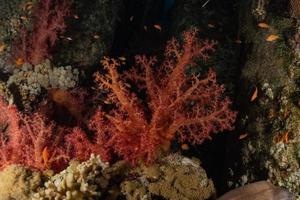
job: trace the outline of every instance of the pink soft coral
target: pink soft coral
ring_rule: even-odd
[[[105,58],[101,61],[108,73],[104,75],[96,73],[96,81],[101,89],[108,92],[107,101],[116,107],[107,113],[103,109],[99,109],[91,120],[91,128],[96,131],[101,155],[106,158],[110,158],[113,152],[134,164],[143,161],[147,163],[153,162],[161,148],[168,148],[169,144],[175,137],[176,133],[179,135],[181,140],[186,140],[195,144],[200,144],[213,133],[219,132],[225,130],[231,130],[237,114],[229,109],[231,102],[227,97],[223,97],[224,86],[217,84],[214,70],[209,70],[207,74],[200,77],[195,75],[190,76],[186,75],[186,70],[195,65],[195,59],[199,58],[204,60],[208,60],[208,52],[214,50],[214,42],[205,41],[201,42],[197,40],[197,30],[193,29],[183,33],[183,44],[181,45],[177,40],[173,39],[168,42],[165,51],[165,58],[163,63],[159,65],[156,57],[137,56],[136,61],[137,65],[128,73],[121,75],[117,68],[121,66],[122,60]],[[127,80],[135,81],[138,88],[146,92],[147,96],[146,100],[139,99],[136,94],[131,92]]]
[[[71,129],[57,126],[52,122],[48,121],[45,117],[38,113],[34,113],[30,115],[26,115],[19,112],[18,111],[15,105],[9,105],[0,97],[0,123],[1,127],[0,150],[0,169],[12,164],[19,164],[40,170],[49,169],[60,169],[64,168],[70,159],[87,160],[94,145],[90,143],[84,132],[78,128]]]

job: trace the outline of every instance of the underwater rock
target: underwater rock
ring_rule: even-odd
[[[35,171],[32,171],[21,166],[17,165],[13,165],[6,167],[4,170],[0,172],[0,199],[3,200],[10,200],[14,199],[19,200],[26,200],[30,199],[30,194],[31,196],[32,192],[36,191],[42,181],[42,177],[40,173]]]
[[[216,200],[295,200],[295,197],[289,192],[285,189],[278,187],[276,187],[270,183],[266,181],[260,181],[258,182],[252,183],[235,189],[231,191],[230,191],[219,198]]]
[[[292,14],[297,18],[300,18],[300,2],[297,0],[290,0]]]
[[[71,40],[61,40],[56,47],[60,50],[54,54],[54,60],[65,65],[68,64],[87,67],[92,66],[97,64],[103,55],[108,53],[112,46],[117,23],[119,19],[119,14],[122,9],[123,1],[115,0],[110,1],[106,0],[91,0],[87,1],[75,0],[74,2],[73,19],[70,19],[69,27],[66,31],[65,36],[71,38]]]
[[[212,181],[208,179],[205,170],[201,168],[199,162],[176,154],[174,154],[161,159],[161,161],[149,167],[141,167],[135,170],[131,171],[132,176],[136,177],[129,180],[125,180],[121,185],[122,192],[128,200],[138,200],[142,199],[146,200],[155,199],[155,197],[161,197],[165,199],[176,200],[204,200],[212,197],[215,192],[214,186]]]
[[[231,176],[235,187],[258,180],[264,179],[268,180],[275,185],[281,186],[298,196],[300,195],[300,189],[299,185],[300,181],[299,164],[300,156],[299,152],[300,146],[300,127],[299,123],[300,115],[298,103],[299,99],[299,91],[300,87],[299,82],[300,73],[299,66],[300,57],[297,56],[300,42],[297,38],[300,32],[299,23],[295,23],[295,19],[290,14],[289,5],[284,6],[278,1],[263,1],[266,12],[264,20],[270,28],[266,29],[261,28],[257,25],[263,21],[254,16],[252,11],[257,8],[259,1],[248,0],[241,2],[240,11],[240,28],[241,38],[243,38],[244,48],[247,53],[245,63],[241,72],[241,84],[237,101],[240,108],[240,119],[238,123],[238,133],[247,133],[246,139],[239,139],[239,135],[230,136],[231,148],[228,149],[228,157],[231,163],[230,167],[233,172]],[[280,38],[273,41],[267,41],[267,37],[273,34]],[[257,97],[253,100],[251,100],[255,90],[257,90]],[[235,150],[241,148],[241,152]],[[234,156],[234,152],[240,155]]]

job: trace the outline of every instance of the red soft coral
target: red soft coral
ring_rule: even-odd
[[[52,122],[48,121],[45,117],[38,113],[34,113],[30,115],[21,114],[14,105],[7,105],[5,101],[0,97],[0,124],[2,128],[1,130],[0,147],[0,170],[10,164],[19,164],[40,170],[49,169],[53,169],[55,170],[64,168],[70,159],[86,160],[90,156],[91,150],[94,146],[88,139],[83,131],[78,128],[71,129],[57,126]]]
[[[54,45],[58,38],[58,34],[63,32],[66,26],[65,23],[65,17],[69,14],[72,0],[39,0],[39,1],[33,11],[32,30],[23,28],[21,28],[20,33],[19,41],[17,41],[15,46],[13,49],[13,56],[14,60],[21,59],[34,65],[38,64],[50,57],[49,51]]]
[[[96,81],[101,89],[108,92],[108,98],[106,102],[114,104],[115,108],[108,112],[104,112],[103,109],[99,109],[91,120],[92,127],[96,132],[102,153],[107,158],[110,152],[114,152],[118,155],[134,164],[142,160],[148,163],[152,163],[161,147],[168,147],[170,143],[178,132],[181,140],[186,140],[195,144],[201,144],[205,138],[210,138],[210,134],[226,130],[231,130],[237,114],[229,109],[231,103],[227,96],[223,98],[224,86],[217,84],[215,72],[211,70],[205,75],[200,77],[195,75],[189,76],[186,74],[186,70],[195,65],[195,59],[199,58],[204,60],[208,60],[208,52],[214,50],[214,42],[205,41],[201,42],[197,40],[197,30],[193,29],[183,33],[183,43],[182,45],[175,39],[170,40],[166,46],[164,62],[159,65],[155,57],[137,56],[136,61],[137,65],[128,73],[122,75],[118,72],[118,68],[121,64],[122,60],[103,58],[102,63],[108,74],[104,75],[96,73]],[[147,96],[146,100],[140,100],[135,94],[131,92],[127,80],[135,81],[138,88],[146,92]]]

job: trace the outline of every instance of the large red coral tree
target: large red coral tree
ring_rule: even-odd
[[[236,117],[236,112],[230,110],[231,102],[228,97],[224,97],[224,86],[217,83],[215,72],[211,69],[204,75],[187,75],[186,71],[190,68],[196,65],[195,59],[203,59],[204,61],[208,59],[208,53],[214,49],[215,42],[207,41],[199,41],[197,38],[197,29],[192,29],[183,33],[183,41],[182,45],[177,39],[171,39],[166,46],[164,56],[164,61],[159,63],[157,57],[136,56],[136,65],[129,73],[121,74],[118,69],[121,65],[123,61],[119,59],[114,59],[105,57],[102,61],[102,64],[107,71],[107,74],[96,73],[95,79],[101,89],[107,92],[107,101],[114,105],[113,109],[109,111],[100,108],[91,120],[90,127],[96,131],[97,141],[99,144],[99,152],[105,159],[115,154],[132,163],[136,164],[141,161],[148,163],[152,163],[162,148],[167,147],[178,133],[180,141],[186,141],[196,144],[202,143],[205,139],[210,138],[211,134],[226,130],[231,130]],[[128,81],[134,81],[138,88],[146,92],[146,99],[142,100],[131,90]]]
[[[34,8],[32,15],[31,27],[28,28],[22,27],[20,31],[20,36],[13,49],[13,59],[21,59],[25,62],[28,62],[34,65],[39,64],[45,59],[50,57],[49,51],[55,44],[58,38],[58,35],[64,31],[66,27],[65,21],[65,17],[69,15],[71,6],[72,4],[72,0],[39,0],[37,4]]]

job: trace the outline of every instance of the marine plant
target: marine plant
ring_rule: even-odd
[[[208,53],[214,50],[215,42],[206,40],[200,42],[197,38],[197,29],[191,29],[182,34],[183,39],[182,43],[175,39],[168,41],[164,54],[164,60],[160,62],[158,58],[141,55],[135,57],[135,66],[127,73],[122,73],[119,69],[124,61],[122,57],[118,59],[105,57],[101,62],[107,74],[95,73],[95,80],[100,89],[106,92],[106,103],[114,107],[109,110],[100,107],[95,113],[90,122],[90,128],[95,131],[99,150],[103,159],[109,159],[115,156],[121,157],[134,165],[142,161],[149,165],[155,160],[160,152],[169,150],[170,143],[178,136],[180,141],[187,141],[193,144],[201,144],[206,138],[211,138],[211,134],[227,130],[232,130],[236,116],[236,112],[230,110],[231,101],[224,94],[225,86],[217,84],[215,72],[211,69],[205,74],[195,75],[188,75],[185,71],[197,65],[195,60],[200,59],[207,61]],[[144,94],[145,98],[140,97]]]

